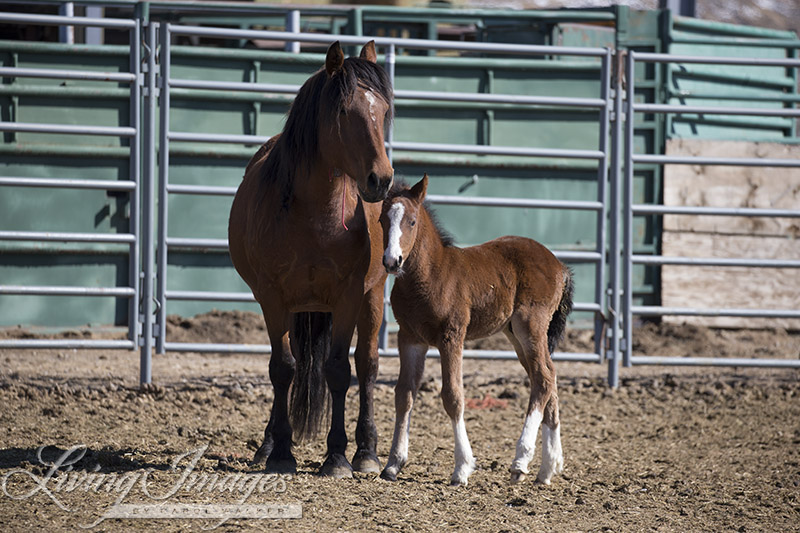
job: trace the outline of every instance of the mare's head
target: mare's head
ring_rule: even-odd
[[[382,214],[380,219],[384,232],[384,247],[383,264],[388,273],[397,274],[402,272],[403,265],[409,256],[416,242],[419,226],[417,222],[420,217],[421,210],[426,209],[424,203],[428,181],[428,177],[426,173],[423,178],[411,188],[393,189],[389,196],[384,202]]]
[[[384,130],[391,117],[393,93],[390,81],[384,70],[376,64],[375,42],[370,41],[362,49],[359,57],[345,58],[338,40],[329,47],[324,70],[319,73],[320,79],[319,98],[317,102],[308,102],[319,106],[317,137],[320,158],[329,166],[329,172],[342,171],[355,180],[363,200],[370,202],[383,201],[392,184],[394,172],[384,147]]]

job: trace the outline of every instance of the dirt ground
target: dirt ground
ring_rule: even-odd
[[[154,358],[154,386],[142,391],[138,386],[138,353],[126,351],[54,350],[0,350],[0,521],[3,531],[104,531],[244,531],[269,529],[315,531],[800,531],[800,372],[792,370],[637,367],[622,370],[622,387],[612,391],[604,385],[605,367],[591,364],[557,363],[566,472],[547,487],[528,481],[510,486],[508,470],[523,421],[528,392],[521,366],[513,361],[465,361],[466,425],[479,467],[466,487],[449,487],[453,442],[451,426],[441,406],[439,360],[431,359],[412,417],[409,462],[394,484],[360,473],[351,480],[322,479],[314,474],[324,456],[324,435],[295,447],[299,473],[292,477],[267,476],[249,462],[262,434],[272,398],[264,355],[170,354]],[[719,330],[670,325],[647,325],[636,331],[636,353],[800,358],[800,333],[784,331]],[[258,316],[245,313],[212,313],[190,319],[170,317],[169,340],[267,342]],[[126,504],[155,507],[221,504],[275,505],[275,513],[301,513],[301,518],[233,518],[220,524],[220,518],[112,518]],[[375,405],[381,462],[388,456],[394,416],[393,391],[399,361],[386,357],[381,362]],[[357,385],[354,379],[346,405],[351,454],[357,409]],[[590,350],[590,332],[571,331],[564,351]],[[12,329],[0,335],[18,337],[30,334]],[[92,336],[97,333],[76,331],[62,335]]]

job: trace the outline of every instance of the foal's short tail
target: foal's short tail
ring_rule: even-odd
[[[558,343],[562,340],[565,330],[568,315],[571,313],[573,305],[573,297],[574,287],[572,271],[569,267],[563,266],[564,283],[560,301],[558,307],[552,317],[548,329],[548,349],[551,355],[555,350]]]
[[[328,403],[329,393],[324,371],[324,366],[330,352],[332,332],[332,315],[328,313],[318,313],[305,312],[294,314],[290,332],[291,348],[296,364],[289,408],[289,414],[294,440],[301,441],[316,434],[324,422]]]

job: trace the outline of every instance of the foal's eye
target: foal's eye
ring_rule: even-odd
[[[415,226],[416,222],[415,220],[411,220],[410,222],[410,226],[413,227]]]

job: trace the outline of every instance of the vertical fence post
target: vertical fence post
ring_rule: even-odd
[[[169,80],[170,80],[171,55],[170,32],[169,23],[161,23],[159,32],[160,56],[159,125],[159,156],[158,173],[159,179],[158,212],[157,265],[157,298],[158,304],[156,353],[165,354],[166,330],[166,300],[168,253],[167,245],[168,221],[168,190],[169,168],[169,133],[170,127],[169,114],[171,105]]]
[[[619,384],[620,348],[620,267],[621,256],[620,219],[621,146],[622,140],[622,122],[628,118],[623,109],[623,63],[624,57],[618,48],[614,57],[614,70],[612,83],[614,90],[614,120],[612,134],[610,209],[612,214],[610,222],[610,272],[609,276],[610,286],[609,324],[611,329],[608,366],[608,376],[609,386],[616,388]]]
[[[75,27],[70,24],[59,25],[59,42],[67,44],[74,44]],[[59,15],[66,17],[74,17],[74,2],[65,2],[59,6]]]
[[[609,175],[608,171],[609,157],[608,151],[609,127],[609,117],[611,110],[611,87],[612,53],[611,49],[607,49],[606,54],[601,61],[601,97],[605,102],[605,106],[600,110],[599,131],[599,149],[604,156],[598,161],[597,186],[597,198],[601,206],[597,214],[596,251],[601,255],[596,267],[595,286],[595,301],[598,305],[602,314],[606,313],[606,293],[607,229],[608,207],[606,198]],[[595,329],[595,351],[602,359],[605,352],[605,335],[606,323],[603,316],[596,312],[594,321]]]
[[[634,168],[633,159],[634,125],[635,119],[633,110],[634,104],[634,51],[628,50],[625,73],[626,93],[625,152],[625,160],[623,196],[624,213],[623,218],[624,227],[623,248],[624,252],[623,269],[623,287],[622,291],[624,300],[622,308],[624,345],[622,349],[623,353],[623,363],[625,367],[631,367],[632,341],[632,309],[633,301],[632,294],[633,216],[633,190]]]
[[[154,231],[153,226],[155,151],[155,108],[156,104],[155,63],[156,46],[155,27],[151,21],[145,19],[146,29],[145,48],[147,55],[145,107],[144,112],[144,154],[142,196],[143,207],[142,212],[142,314],[143,336],[140,358],[140,385],[150,384],[152,380],[153,316],[154,299],[153,284],[154,249],[153,237]]]
[[[386,350],[388,346],[388,318],[390,293],[388,277],[384,285],[383,308],[383,317],[381,327],[379,333],[379,350]],[[386,48],[385,55],[385,68],[387,72],[393,92],[395,87],[395,65],[396,57],[395,44],[391,44]],[[393,100],[392,105],[391,114],[392,120],[386,133],[387,137],[387,156],[393,164],[393,141],[394,115],[395,109]]]
[[[130,89],[130,124],[136,131],[130,142],[129,179],[135,183],[134,188],[129,194],[130,207],[129,230],[134,236],[134,241],[130,246],[128,267],[129,271],[129,285],[135,292],[129,302],[128,313],[128,337],[133,343],[133,347],[138,347],[141,336],[139,313],[140,291],[140,260],[141,238],[140,231],[141,195],[141,138],[142,134],[141,125],[141,92],[142,82],[141,61],[142,37],[140,20],[137,20],[136,26],[130,30],[130,71],[135,77]]]
[[[300,33],[300,11],[296,9],[292,9],[287,12],[285,26],[286,31],[292,33]],[[285,51],[293,53],[299,53],[301,49],[299,41],[287,41],[285,44]]]

